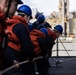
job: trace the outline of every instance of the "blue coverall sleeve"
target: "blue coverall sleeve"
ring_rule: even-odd
[[[35,28],[36,30],[36,28],[39,24],[38,20],[37,22],[36,20],[32,25],[34,30]]]
[[[13,29],[13,32],[16,34],[20,41],[22,50],[26,56],[27,55],[29,57],[33,57],[34,55],[33,45],[29,36],[29,33],[26,27],[24,26],[26,25],[20,24],[16,25],[15,25]]]

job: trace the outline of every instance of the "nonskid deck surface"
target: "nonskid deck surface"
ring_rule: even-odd
[[[61,57],[55,58],[57,57],[51,57],[53,58],[49,58],[49,60],[51,67],[49,67],[49,71],[48,71],[50,75],[76,75],[76,57]]]

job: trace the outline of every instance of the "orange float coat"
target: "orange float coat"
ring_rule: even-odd
[[[55,40],[57,37],[56,33],[51,29],[49,28],[47,28],[48,32],[48,35],[52,37],[54,41],[55,41]]]
[[[41,52],[41,50],[39,44],[37,40],[38,38],[42,37],[46,38],[46,35],[42,32],[39,30],[34,29],[34,31],[33,29],[30,33],[30,37],[32,42],[34,46],[34,50],[37,55]]]
[[[12,30],[14,26],[19,24],[23,24],[27,27],[26,24],[27,24],[24,18],[20,16],[13,16],[12,19],[6,21],[7,23],[7,33],[6,34],[8,35],[9,43],[8,41],[8,46],[9,46],[14,49],[18,51],[20,51],[21,47],[20,42],[18,38],[13,32]],[[28,29],[29,28],[27,28],[27,29]]]

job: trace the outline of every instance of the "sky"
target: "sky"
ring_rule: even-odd
[[[58,10],[59,0],[21,0],[25,3],[23,4],[29,5],[32,9],[35,8],[33,9],[37,8],[39,12],[43,12],[45,16],[46,14],[47,16],[51,14],[50,13],[54,12],[52,11],[57,11],[58,13]],[[76,0],[70,0],[68,1],[70,2],[69,6],[70,4],[69,9],[70,12],[76,10],[76,6],[75,8],[76,4],[76,1],[75,3]]]

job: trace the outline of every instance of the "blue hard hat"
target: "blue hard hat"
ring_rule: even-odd
[[[40,12],[39,13],[38,11],[35,16],[35,18],[39,18],[37,17],[42,14]]]
[[[59,31],[60,33],[61,35],[63,31],[63,27],[61,25],[57,25],[53,28]]]
[[[23,5],[19,7],[17,11],[19,11],[24,13],[30,16],[31,19],[32,17],[32,12],[31,8],[27,5]]]
[[[42,14],[38,16],[37,20],[41,23],[45,21],[45,18],[43,14]]]
[[[22,0],[17,0],[18,2],[18,4],[23,4]]]
[[[45,28],[41,28],[40,31],[43,32],[47,37],[48,33],[48,30]]]

